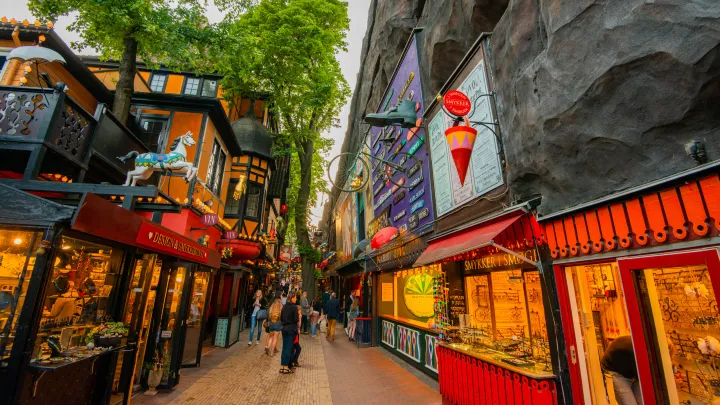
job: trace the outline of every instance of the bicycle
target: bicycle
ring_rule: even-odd
[[[356,192],[363,189],[372,177],[373,187],[379,180],[384,180],[389,187],[407,189],[417,186],[416,181],[412,181],[411,177],[422,170],[422,160],[415,157],[414,154],[425,141],[422,137],[415,136],[416,129],[407,129],[414,132],[412,138],[416,139],[408,152],[400,152],[408,140],[402,135],[406,133],[404,128],[393,125],[389,125],[381,129],[380,133],[376,136],[372,144],[367,144],[370,127],[365,133],[363,141],[363,147],[356,153],[347,152],[341,153],[333,158],[327,165],[328,176],[332,185],[342,191],[347,192]],[[341,174],[341,164],[351,162],[346,170],[346,175],[335,177],[343,181],[343,185],[338,185],[331,175],[334,165],[338,165],[336,173]],[[386,157],[385,155],[395,147],[395,151]],[[374,153],[365,152],[365,146],[369,150]]]

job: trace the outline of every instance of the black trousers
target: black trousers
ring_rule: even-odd
[[[301,322],[301,332],[306,333],[307,333],[309,323],[308,320],[308,316],[306,315],[302,315]]]
[[[298,364],[299,357],[302,349],[300,343],[298,342],[299,343],[294,343],[292,347],[292,356],[290,366],[292,367]]]

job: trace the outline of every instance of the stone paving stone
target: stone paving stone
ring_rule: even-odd
[[[335,342],[327,342],[324,337],[324,331],[315,338],[305,335],[301,336],[302,351],[299,362],[303,366],[290,376],[277,373],[280,367],[280,352],[272,358],[263,354],[264,334],[260,345],[247,346],[247,331],[241,333],[240,341],[229,349],[218,349],[203,358],[199,368],[181,369],[181,383],[171,392],[163,392],[151,397],[142,395],[132,398],[131,405],[178,405],[201,404],[235,405],[246,404],[280,405],[401,404],[426,405],[443,403],[439,393],[429,385],[396,363],[376,348],[358,348],[348,341],[340,325],[337,330]]]

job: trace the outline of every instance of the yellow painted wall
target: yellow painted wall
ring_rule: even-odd
[[[203,115],[202,113],[180,112],[175,112],[173,116],[168,143],[166,149],[166,153],[170,152],[170,147],[175,139],[189,131],[193,132],[193,137],[197,143],[200,134]],[[177,198],[182,202],[187,196],[188,186],[183,179],[178,177],[174,178],[166,177],[161,191],[168,192],[168,186],[170,197]],[[186,157],[187,161],[194,162],[197,145],[191,146],[185,146],[187,154]]]
[[[178,94],[182,93],[182,88],[184,80],[184,75],[170,74],[167,79],[167,85],[166,83],[165,93]]]
[[[94,74],[108,89],[112,91],[116,89],[117,82],[119,78],[119,71],[102,71]],[[150,92],[149,87],[142,81],[140,77],[136,75],[134,82],[134,91],[140,93],[146,93]],[[90,69],[93,70],[98,70],[96,69]]]
[[[98,103],[97,99],[73,76],[67,71],[63,65],[58,62],[54,62],[39,65],[31,64],[32,70],[38,68],[40,73],[48,73],[53,83],[63,82],[68,86],[68,90],[67,94],[90,114],[94,114]],[[20,85],[20,79],[25,76],[24,67],[30,65],[29,63],[24,63],[21,67],[17,69],[10,85],[15,86]],[[27,75],[28,81],[26,86],[37,87],[41,86],[37,79],[38,72],[33,71]],[[43,81],[42,86],[48,87]]]

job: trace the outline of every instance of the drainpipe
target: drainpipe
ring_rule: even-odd
[[[0,85],[11,85],[19,67],[23,64],[19,59],[14,59],[9,62],[7,68],[4,73],[0,81]],[[12,32],[11,36],[16,47],[20,47],[22,45],[19,39],[20,27],[21,26],[17,25]]]

